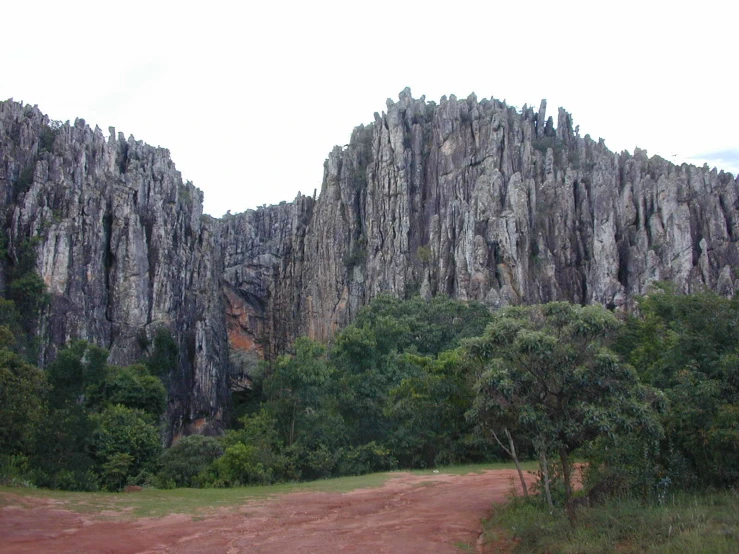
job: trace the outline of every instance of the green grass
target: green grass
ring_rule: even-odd
[[[137,493],[76,492],[56,491],[45,489],[25,489],[0,487],[0,493],[10,493],[23,496],[49,498],[62,503],[65,509],[83,513],[100,513],[106,511],[114,511],[117,517],[124,514],[133,517],[157,517],[175,513],[190,514],[201,514],[209,510],[242,504],[249,501],[261,500],[282,494],[301,491],[326,492],[344,492],[364,488],[380,487],[393,475],[385,472],[360,476],[346,477],[309,482],[232,488],[208,488],[200,489],[182,488],[167,490],[147,488]],[[11,502],[0,494],[0,507]]]
[[[159,517],[175,513],[200,516],[218,508],[240,505],[250,501],[266,499],[278,495],[296,492],[346,492],[358,489],[381,487],[387,480],[396,476],[398,472],[387,472],[298,483],[219,489],[195,489],[183,488],[168,490],[145,488],[142,492],[128,494],[99,492],[91,493],[56,491],[40,489],[0,487],[0,506],[18,503],[1,493],[9,493],[26,497],[37,497],[50,498],[61,503],[60,507],[77,512],[106,516],[105,511],[112,517]],[[458,474],[479,473],[487,469],[512,469],[512,464],[476,464],[438,468],[439,474]],[[421,475],[433,475],[435,470],[418,470],[410,473]]]
[[[515,469],[514,463],[506,462],[498,462],[494,463],[470,464],[418,470],[406,470],[410,473],[418,475],[433,475],[436,471],[440,474],[448,474],[463,475],[473,473],[480,474],[487,470],[508,469]],[[537,471],[539,467],[538,462],[521,462],[522,471]]]
[[[552,514],[542,505],[515,499],[496,511],[491,519],[485,522],[485,535],[488,542],[509,538],[518,542],[513,552],[538,553],[556,552],[566,554],[614,553],[687,554],[703,553],[720,554],[737,552],[739,543],[739,494],[733,491],[707,494],[679,494],[668,499],[663,506],[644,505],[637,499],[614,499],[602,506],[578,510],[576,525],[571,525],[561,509]]]

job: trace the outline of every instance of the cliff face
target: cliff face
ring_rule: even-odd
[[[221,261],[214,224],[203,217],[201,192],[190,184],[183,183],[166,150],[154,148],[112,131],[107,141],[99,129],[92,130],[80,119],[70,126],[51,122],[36,109],[7,101],[0,104],[0,193],[9,241],[9,264],[19,244],[35,236],[37,268],[51,295],[51,304],[41,318],[38,333],[42,340],[41,365],[53,357],[58,346],[73,338],[85,339],[110,349],[110,362],[123,365],[139,360],[145,353],[146,343],[160,326],[169,329],[180,345],[180,366],[172,369],[168,416],[170,434],[186,430],[187,426],[219,419],[228,403],[228,349],[220,285]]]
[[[37,265],[54,299],[39,327],[46,360],[69,337],[86,338],[111,349],[112,362],[125,363],[142,355],[142,333],[149,337],[159,325],[169,328],[180,342],[182,359],[173,381],[169,417],[173,433],[201,419],[219,420],[228,404],[230,372],[226,346],[273,356],[303,333],[323,341],[352,319],[360,307],[382,291],[403,295],[440,293],[497,306],[563,299],[629,309],[633,296],[644,292],[652,280],[671,280],[685,293],[703,285],[731,295],[738,286],[739,184],[730,174],[670,163],[642,152],[615,154],[577,131],[569,114],[559,109],[556,122],[546,116],[546,105],[519,111],[495,100],[443,98],[439,106],[412,97],[407,89],[371,125],[356,128],[349,145],[330,152],[319,198],[300,196],[294,201],[216,220],[202,217],[200,191],[182,182],[166,151],[92,130],[81,121],[55,130],[38,110],[9,102],[0,104],[0,187],[11,245],[38,235]]]
[[[387,112],[368,126],[357,128],[348,146],[332,150],[327,161],[322,192],[314,205],[301,197],[295,204],[239,215],[244,221],[264,220],[283,233],[275,244],[275,231],[250,234],[274,256],[270,271],[261,273],[259,298],[264,298],[268,324],[260,329],[271,350],[283,350],[298,333],[324,340],[353,317],[359,308],[379,293],[435,295],[441,293],[462,299],[475,299],[494,307],[510,304],[544,302],[559,299],[629,309],[634,295],[646,292],[650,281],[671,280],[685,293],[706,286],[729,295],[739,286],[739,222],[737,218],[739,183],[729,174],[687,165],[676,166],[658,157],[648,158],[645,152],[613,154],[603,144],[579,135],[569,114],[559,109],[556,128],[543,103],[538,110],[526,107],[520,112],[496,100],[443,98],[439,106],[414,98],[405,89],[397,102],[388,101]],[[233,290],[255,291],[236,271],[224,274]],[[306,219],[308,228],[296,227],[295,220]],[[234,231],[226,243],[240,235]]]

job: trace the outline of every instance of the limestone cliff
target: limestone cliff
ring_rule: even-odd
[[[111,130],[107,140],[100,129],[91,130],[82,119],[71,125],[52,122],[37,109],[8,101],[0,104],[0,208],[6,221],[9,252],[2,269],[14,262],[15,249],[27,239],[35,236],[37,268],[51,294],[51,304],[41,318],[38,333],[43,342],[39,362],[43,365],[68,339],[83,338],[109,349],[111,363],[126,364],[142,358],[148,341],[159,326],[169,329],[180,345],[180,365],[172,369],[168,411],[169,435],[183,431],[189,426],[220,419],[228,402],[228,353],[220,279],[222,264],[215,225],[202,215],[202,193],[190,184],[183,183],[166,149],[154,148]]]
[[[412,98],[407,88],[372,124],[356,128],[349,144],[329,153],[320,194],[215,220],[202,215],[201,192],[181,179],[166,151],[111,133],[109,139],[80,120],[73,125],[56,125],[34,108],[11,102],[0,103],[0,199],[10,244],[7,264],[13,264],[13,247],[36,236],[37,265],[54,301],[39,322],[43,363],[69,337],[87,338],[110,349],[112,362],[125,363],[142,356],[146,340],[161,325],[171,330],[180,343],[181,365],[173,371],[168,416],[172,434],[206,420],[218,422],[227,410],[231,375],[227,347],[273,355],[285,350],[298,334],[324,340],[352,319],[359,308],[382,291],[402,296],[444,294],[497,306],[563,299],[629,309],[633,296],[644,292],[652,280],[670,280],[686,293],[704,285],[730,295],[738,288],[739,182],[727,173],[687,165],[677,166],[641,151],[617,154],[578,132],[570,115],[560,108],[556,122],[546,115],[546,105],[518,110],[496,100],[442,98],[440,104]]]
[[[652,280],[670,280],[684,293],[705,286],[731,295],[739,285],[739,223],[737,219],[739,184],[730,174],[688,165],[677,166],[642,152],[614,154],[604,144],[579,135],[570,115],[560,108],[556,123],[546,116],[546,103],[519,111],[496,100],[442,98],[440,105],[413,98],[407,88],[371,125],[356,128],[349,145],[329,153],[320,195],[315,202],[300,196],[296,203],[248,212],[224,223],[229,230],[222,243],[225,247],[247,231],[250,264],[228,255],[224,277],[231,291],[242,291],[242,298],[261,298],[259,335],[273,352],[283,350],[297,334],[306,334],[323,341],[352,318],[359,308],[376,295],[387,291],[400,296],[445,294],[462,299],[476,299],[494,308],[506,304],[545,302],[558,299],[629,309],[634,295],[644,293]]]

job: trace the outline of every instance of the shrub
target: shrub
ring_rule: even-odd
[[[161,451],[158,429],[152,425],[144,412],[119,405],[106,408],[103,412],[92,417],[98,426],[91,435],[89,441],[92,456],[97,462],[104,485],[111,490],[117,490],[118,481],[125,483],[129,476],[136,475],[145,469],[155,465]],[[123,454],[130,456],[130,460],[118,455]],[[130,463],[124,464],[127,459]]]
[[[262,460],[263,451],[256,446],[237,443],[227,448],[222,456],[215,461],[214,465],[217,474],[221,481],[228,486],[251,485],[265,485],[273,482],[273,472],[271,467],[266,467]]]
[[[201,484],[197,478],[201,473],[205,472],[212,463],[225,452],[216,438],[198,435],[185,436],[163,453],[160,459],[161,468],[157,476],[160,483],[166,484],[171,482],[172,486],[187,487],[197,486]]]

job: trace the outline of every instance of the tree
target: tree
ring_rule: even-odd
[[[104,379],[96,385],[86,387],[86,405],[98,412],[108,406],[119,404],[130,408],[142,410],[156,419],[164,412],[166,405],[166,391],[160,379],[150,374],[146,364],[135,364],[127,367],[108,366]]]
[[[607,345],[621,325],[616,317],[604,308],[593,305],[582,308],[562,301],[539,306],[508,308],[497,313],[482,338],[467,345],[471,354],[487,363],[476,385],[475,408],[469,412],[472,418],[493,428],[505,428],[513,423],[532,438],[533,443],[540,452],[558,454],[562,467],[566,507],[571,511],[572,477],[570,456],[573,450],[600,436],[615,437],[620,430],[660,432],[647,398],[650,391],[641,386],[633,369],[621,363]]]
[[[29,453],[33,446],[35,436],[41,423],[47,414],[46,395],[49,387],[44,373],[36,367],[26,362],[21,356],[4,348],[0,348],[0,421],[0,452],[7,454]],[[0,334],[8,328],[0,325]]]
[[[80,340],[72,342],[65,348],[59,352],[56,359],[47,368],[48,377],[53,390],[50,400],[52,407],[60,407],[70,403],[78,403],[83,402],[88,388],[98,389],[104,382],[108,373],[107,359],[108,355],[107,350],[90,344],[85,341]]]
[[[472,391],[469,381],[468,365],[459,349],[440,353],[438,358],[405,353],[400,359],[415,369],[407,371],[412,375],[403,379],[390,393],[385,413],[391,420],[387,441],[404,467],[427,467],[460,462],[479,453],[479,444],[473,440],[471,424],[466,421],[465,412],[471,408]]]
[[[89,439],[89,448],[92,456],[100,468],[104,484],[113,489],[125,478],[137,476],[142,470],[153,470],[161,452],[161,447],[158,431],[144,412],[119,405],[107,407],[101,414],[94,414],[91,419],[97,424]],[[117,455],[125,454],[131,457],[130,463],[122,464],[129,459]],[[125,474],[119,474],[125,464]],[[108,468],[113,468],[113,474],[104,465],[109,464]]]
[[[644,381],[665,391],[668,408],[662,416],[666,439],[662,447],[663,464],[673,476],[673,481],[701,483],[717,486],[730,486],[739,480],[739,297],[729,299],[708,291],[687,295],[677,294],[671,285],[657,283],[646,296],[638,299],[638,314],[629,321],[619,338],[617,348],[628,361],[633,364]]]
[[[278,359],[272,372],[265,381],[264,388],[270,407],[278,422],[286,447],[294,444],[301,433],[314,432],[318,430],[308,424],[312,415],[320,411],[323,402],[329,398],[328,389],[335,370],[325,362],[325,349],[322,345],[301,336],[295,343],[295,356],[285,355]]]
[[[171,372],[178,367],[179,351],[177,344],[169,331],[165,328],[161,328],[156,331],[153,341],[153,350],[150,356],[147,358],[146,363],[152,375],[158,377],[166,382]]]
[[[213,461],[223,454],[223,449],[217,438],[198,435],[190,435],[182,438],[163,453],[160,460],[161,466],[158,476],[165,482],[170,481],[180,487],[189,487],[199,485],[197,479],[200,474],[206,471]]]

